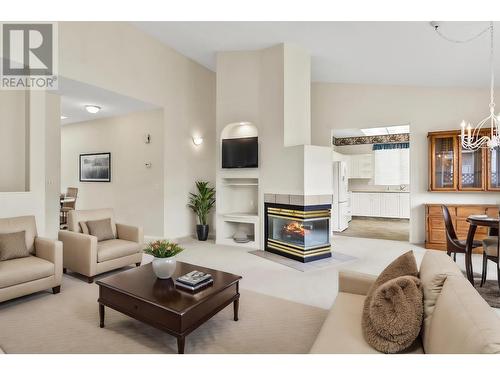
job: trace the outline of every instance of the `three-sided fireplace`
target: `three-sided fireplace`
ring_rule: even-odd
[[[285,256],[289,258],[303,262],[309,262],[315,260],[331,257],[330,235],[330,213],[331,205],[298,206],[272,203],[265,203],[265,250],[274,253]]]

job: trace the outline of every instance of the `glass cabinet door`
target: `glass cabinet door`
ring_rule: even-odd
[[[484,186],[483,171],[483,149],[473,150],[475,151],[467,150],[462,148],[460,158],[460,173],[459,186],[460,190],[483,190]]]
[[[432,145],[432,176],[431,189],[436,190],[451,190],[456,189],[455,162],[455,147],[456,137],[452,136],[447,136],[445,137],[435,137],[431,139]]]
[[[500,190],[500,147],[497,147],[492,150],[488,151],[489,152],[488,169],[488,190]]]

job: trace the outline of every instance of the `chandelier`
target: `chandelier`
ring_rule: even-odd
[[[500,146],[500,141],[499,120],[495,112],[494,82],[494,26],[492,21],[489,26],[478,34],[467,40],[455,40],[447,37],[438,30],[439,24],[435,22],[430,22],[439,36],[451,42],[458,43],[466,43],[476,39],[488,31],[490,31],[490,92],[489,115],[481,121],[473,128],[470,122],[462,121],[460,125],[461,127],[461,134],[460,136],[462,148],[469,150],[476,150],[480,148],[486,148],[493,149]],[[489,134],[487,131],[489,126]]]

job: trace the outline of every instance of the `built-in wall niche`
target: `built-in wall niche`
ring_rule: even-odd
[[[258,186],[258,178],[247,178],[241,177],[243,178],[224,178],[223,181],[224,186],[231,187],[237,187],[254,186]]]
[[[226,221],[224,227],[224,232],[223,236],[225,240],[229,240],[227,241],[231,244],[235,243],[234,238],[235,234],[242,233],[246,234],[249,242],[248,243],[255,241],[255,225],[252,223],[247,223],[232,221]]]
[[[219,206],[219,212],[223,214],[234,213],[244,213],[257,215],[258,209],[258,179],[244,178],[240,179],[236,178],[230,178],[226,179],[223,179],[223,199]]]
[[[224,245],[237,246],[256,249],[260,246],[259,228],[260,224],[259,213],[259,167],[222,168],[222,144],[224,139],[251,138],[258,137],[258,131],[256,126],[249,122],[242,121],[229,124],[221,131],[219,142],[219,151],[220,161],[217,173],[217,222],[216,243]],[[248,242],[233,239],[236,233],[248,235]]]
[[[258,130],[256,126],[252,123],[247,121],[243,121],[241,122],[237,122],[228,124],[223,130],[221,134],[221,140],[224,139],[242,138],[251,137],[258,137]]]
[[[221,161],[220,165],[222,169],[254,169],[258,168],[258,132],[256,127],[250,122],[239,122],[237,123],[231,123],[224,128],[221,135],[221,147],[220,151],[221,157]]]

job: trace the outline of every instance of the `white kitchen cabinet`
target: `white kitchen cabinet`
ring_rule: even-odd
[[[356,216],[360,216],[361,214],[360,215],[361,210],[360,201],[361,194],[359,193],[354,193],[350,192],[350,203],[352,215]]]
[[[381,213],[381,194],[377,193],[370,193],[369,196],[370,201],[369,212],[369,216],[381,216],[380,211]]]
[[[351,207],[352,215],[357,216],[371,216],[371,206],[370,197],[368,193],[357,193],[353,192],[351,195]]]
[[[389,193],[379,192],[351,192],[351,208],[353,216],[379,217],[394,218],[409,218],[409,193],[401,193],[393,192]]]
[[[368,194],[362,194],[360,197],[359,201],[360,205],[360,216],[371,216],[371,211],[372,213],[371,206],[370,195]]]
[[[399,206],[399,211],[400,209],[399,216],[401,218],[410,218],[410,194],[408,193],[400,193],[399,196],[400,201]]]
[[[396,193],[380,193],[381,205],[380,216],[390,218],[398,218],[400,215],[400,194]]]
[[[348,169],[348,178],[356,178],[371,179],[373,175],[373,159],[372,154],[357,154],[349,156]]]

